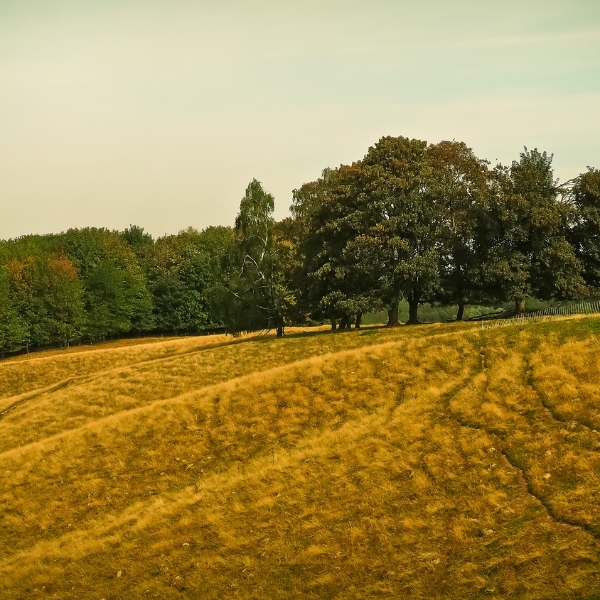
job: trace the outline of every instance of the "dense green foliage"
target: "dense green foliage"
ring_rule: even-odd
[[[263,189],[261,183],[254,179],[248,186],[240,205],[240,210],[235,223],[235,240],[232,256],[232,268],[229,279],[231,291],[229,329],[235,331],[242,329],[260,329],[266,325],[276,327],[279,338],[283,335],[284,315],[285,306],[290,295],[281,276],[280,245],[275,237],[275,222],[272,215],[274,208],[274,197]]]
[[[333,328],[359,327],[363,313],[387,310],[390,325],[397,325],[402,314],[409,323],[418,323],[418,306],[455,307],[456,320],[462,319],[467,305],[495,306],[512,301],[516,311],[524,311],[526,298],[565,300],[599,294],[600,284],[600,171],[591,169],[561,187],[553,177],[552,155],[527,148],[511,166],[490,166],[463,143],[443,141],[437,144],[401,137],[383,137],[369,150],[361,161],[324,171],[320,178],[293,191],[292,217],[276,222],[273,217],[274,199],[256,179],[249,183],[233,227],[210,227],[200,232],[193,228],[155,240],[135,224],[122,232],[88,228],[47,235],[31,235],[0,243],[0,353],[150,332],[176,334],[275,328],[281,337],[286,323],[331,320]]]
[[[574,248],[577,257],[583,266],[583,275],[586,285],[595,290],[600,289],[600,170],[590,168],[587,172],[577,177],[568,196],[572,203],[575,213],[573,225],[569,230],[569,240]]]
[[[592,263],[595,250],[589,250],[585,227],[593,229],[595,215],[583,199],[598,207],[597,183],[593,172],[581,176],[572,190],[575,202],[569,202],[553,178],[552,156],[527,148],[509,168],[498,165],[492,169],[461,142],[447,142],[431,145],[419,140],[385,137],[369,150],[362,161],[323,172],[321,179],[304,185],[294,193],[293,215],[305,226],[297,228],[305,283],[301,290],[309,304],[320,304],[332,318],[382,307],[389,309],[389,325],[398,324],[398,302],[405,299],[409,308],[408,324],[418,322],[418,307],[425,302],[458,306],[457,319],[462,319],[465,304],[513,301],[517,311],[524,311],[527,297],[561,300],[595,294]]]

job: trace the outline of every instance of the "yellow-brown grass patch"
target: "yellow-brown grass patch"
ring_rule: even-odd
[[[600,459],[595,390],[600,352],[592,319],[482,331],[471,325],[368,330],[341,334],[297,332],[280,341],[269,336],[240,340],[184,339],[0,362],[2,407],[15,407],[0,418],[0,507],[0,588],[3,598],[441,598],[592,598],[599,593],[598,518]],[[35,376],[21,387],[33,363]]]

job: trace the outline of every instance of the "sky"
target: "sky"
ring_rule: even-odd
[[[91,226],[122,230],[134,223],[157,237],[184,229],[233,224],[247,185],[255,177],[275,196],[275,218],[287,217],[293,189],[318,178],[324,168],[358,161],[381,136],[404,136],[434,142],[453,139],[465,142],[479,157],[509,165],[527,147],[554,154],[555,175],[563,182],[592,167],[600,168],[600,3],[595,0],[420,0],[300,0],[278,1],[256,0],[0,0],[0,239]]]

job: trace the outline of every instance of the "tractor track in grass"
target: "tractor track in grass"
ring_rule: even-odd
[[[72,363],[50,363],[6,371],[5,390],[23,391],[21,381],[40,389],[0,402],[0,439],[8,451],[0,451],[1,497],[5,507],[0,522],[0,587],[8,598],[142,596],[170,597],[191,595],[274,597],[292,569],[289,595],[332,596],[360,580],[365,585],[346,594],[433,597],[592,597],[597,588],[600,545],[595,534],[600,448],[593,433],[552,415],[545,404],[568,416],[568,388],[553,384],[564,353],[542,370],[532,358],[538,378],[527,382],[547,394],[545,398],[528,388],[522,361],[537,339],[528,332],[498,335],[458,328],[410,328],[410,335],[381,334],[359,339],[359,332],[289,344],[269,341],[201,355],[205,348],[177,345],[193,356],[148,354],[140,347],[128,357],[110,355]],[[586,421],[595,390],[590,386],[577,418]],[[575,396],[595,380],[586,377],[572,387]],[[321,574],[334,577],[322,585]],[[67,389],[49,391],[63,382]]]
[[[546,396],[539,388],[536,384],[536,379],[533,374],[533,370],[528,359],[526,359],[524,368],[525,372],[525,378],[527,387],[535,394],[546,413],[551,419],[568,427],[578,426],[590,432],[598,433],[595,425],[591,422],[586,423],[580,420],[563,418],[552,406],[548,401]]]
[[[495,447],[504,458],[506,462],[518,475],[522,490],[535,500],[537,504],[543,507],[545,511],[553,522],[557,524],[572,527],[585,532],[596,540],[600,539],[600,533],[592,526],[584,522],[578,521],[556,513],[550,504],[539,494],[534,489],[524,470],[514,458],[511,458],[510,453],[507,449],[508,443],[497,434],[491,431],[484,426],[469,423],[454,414],[453,417],[460,426],[467,429],[484,432],[495,441]]]
[[[18,400],[14,401],[3,409],[0,413],[0,419],[1,419],[14,410],[15,410],[30,400],[46,394],[50,394],[63,389],[72,384],[78,377],[70,377],[49,386],[31,391],[18,396]]]
[[[75,375],[43,387],[30,390],[21,394],[0,398],[4,402],[14,401],[0,413],[0,417],[35,397],[48,393],[52,393],[72,383],[81,384],[88,383],[106,376],[128,371],[134,371],[138,368],[159,362],[166,362],[183,357],[201,353],[210,350],[251,341],[256,338],[245,338],[211,344],[203,347],[178,352],[164,356],[152,357],[133,362],[129,364],[81,375]],[[53,357],[36,357],[31,361],[47,361],[57,358]],[[114,352],[115,350],[104,349],[89,352],[89,354],[96,352]]]
[[[48,560],[64,560],[67,555],[71,560],[74,552],[87,555],[108,550],[114,536],[125,526],[131,532],[151,527],[153,522],[169,514],[174,514],[201,501],[206,493],[214,495],[235,487],[249,477],[261,481],[272,472],[281,472],[300,465],[304,459],[327,456],[341,446],[356,445],[363,437],[376,436],[373,432],[389,426],[391,416],[397,417],[405,402],[399,402],[395,396],[387,401],[375,407],[364,409],[335,429],[327,428],[310,430],[307,436],[298,438],[296,443],[288,447],[277,445],[273,447],[265,446],[262,452],[243,463],[231,462],[222,470],[216,470],[203,475],[196,472],[196,483],[192,485],[186,484],[180,489],[163,492],[144,500],[138,499],[114,513],[103,516],[101,520],[90,520],[84,528],[63,533],[56,537],[40,541],[31,546],[6,555],[4,561],[0,561],[0,572],[6,572],[17,566],[22,558],[32,553],[43,555]],[[435,405],[443,397],[453,393],[467,383],[472,375],[468,374],[449,390],[439,392],[439,396],[430,398],[429,402]],[[154,468],[130,472],[122,477],[141,472],[152,472]],[[61,484],[67,485],[77,482],[76,478],[71,480],[61,480]],[[420,402],[415,398],[409,402]]]
[[[81,383],[87,383],[106,376],[140,368],[150,364],[163,363],[196,354],[201,354],[206,351],[253,342],[265,340],[262,333],[241,338],[234,338],[226,341],[210,343],[203,346],[181,351],[177,350],[166,356],[158,356],[140,360],[124,365],[81,375],[74,375],[68,378],[62,379],[47,386],[32,389],[16,395],[0,397],[0,402],[19,402],[21,396],[32,394],[39,395],[50,391],[53,386],[60,385],[66,381]],[[130,348],[139,348],[135,345],[122,348],[93,350],[78,354],[68,355],[54,355],[47,357],[36,357],[26,360],[15,362],[0,363],[0,374],[3,366],[11,367],[16,364],[23,364],[41,361],[63,360],[91,354],[117,352],[121,351],[125,352]],[[480,331],[475,327],[461,331],[447,332],[438,334],[425,332],[419,338],[411,338],[412,342],[423,342],[429,340]],[[361,347],[374,347],[388,343],[402,343],[407,340],[403,336],[399,339],[367,345]],[[330,331],[318,331],[314,333],[326,336],[332,335]],[[289,335],[289,339],[302,335],[302,333]],[[340,332],[333,335],[344,335],[352,332]],[[327,353],[335,355],[338,351]],[[369,330],[361,330],[362,333]],[[157,343],[151,343],[150,347]]]
[[[23,406],[33,399],[62,390],[68,386],[78,387],[99,380],[105,377],[127,372],[134,373],[145,366],[158,363],[167,364],[180,358],[202,353],[208,350],[212,350],[227,346],[236,345],[256,340],[258,336],[248,338],[229,340],[225,342],[211,344],[203,347],[175,353],[168,356],[153,357],[126,365],[100,371],[91,374],[77,375],[64,379],[45,387],[37,388],[16,396],[11,396],[1,399],[5,402],[10,402],[0,413],[0,420],[11,412]],[[227,381],[231,381],[235,379],[228,379],[215,384],[210,384],[204,387],[209,388]],[[261,373],[260,369],[239,377]],[[196,389],[189,393],[201,391],[206,388],[202,387]],[[41,357],[31,360],[50,360]],[[99,350],[94,352],[108,352],[112,350]],[[170,398],[155,400],[158,402],[171,399]],[[287,363],[291,366],[296,363]],[[107,418],[119,413],[114,413]]]
[[[402,346],[406,344],[406,340],[402,338],[370,345],[354,347],[347,350],[341,350],[319,354],[292,362],[262,370],[258,370],[236,377],[200,387],[171,397],[157,399],[137,407],[112,413],[102,418],[91,420],[77,427],[63,431],[41,439],[32,441],[20,446],[9,448],[0,452],[0,457],[19,451],[25,451],[29,448],[64,438],[73,433],[100,428],[104,425],[119,419],[143,413],[173,403],[177,404],[207,395],[229,388],[233,385],[238,386],[250,381],[258,376],[270,378],[283,374],[288,371],[306,366],[343,358],[361,353],[367,353],[378,350]],[[27,393],[28,397],[19,399],[7,412],[17,409],[31,399],[60,390],[68,385],[76,385],[129,369],[131,367],[119,367],[119,368],[88,376],[73,377],[43,389]],[[456,336],[455,332],[418,337],[415,346],[417,347],[424,343],[450,336]],[[159,360],[172,360],[178,357],[166,357]]]
[[[304,458],[326,454],[339,447],[340,441],[355,442],[365,435],[363,429],[354,426],[356,422],[369,423],[373,426],[385,424],[388,410],[388,406],[380,406],[375,410],[348,421],[334,431],[315,431],[290,448],[279,447],[272,451],[268,448],[262,453],[243,464],[231,463],[226,469],[212,472],[204,476],[199,475],[195,484],[185,486],[179,490],[160,493],[146,500],[138,500],[116,513],[103,516],[101,520],[90,520],[85,528],[67,532],[55,538],[40,541],[30,547],[5,556],[0,567],[5,569],[18,564],[22,557],[41,549],[44,556],[59,559],[67,553],[70,557],[73,549],[80,545],[86,546],[85,555],[100,551],[109,546],[113,535],[119,528],[127,526],[130,531],[143,529],[164,515],[171,514],[201,501],[205,493],[216,494],[232,488],[251,477],[259,481],[275,470],[280,472],[300,464]],[[94,539],[94,548],[88,543],[90,539]]]
[[[263,378],[273,378],[288,371],[311,365],[322,363],[347,356],[354,355],[358,352],[367,352],[371,350],[398,345],[398,342],[385,342],[385,343],[367,347],[317,355],[308,358],[263,370],[255,371],[241,376],[198,388],[169,398],[159,399],[129,410],[119,411],[102,418],[92,420],[85,424],[24,445],[8,449],[0,453],[0,457],[22,451],[59,440],[72,434],[98,428],[102,429],[105,425],[123,418],[145,413],[161,407],[191,401],[196,398],[200,400],[204,396],[209,398],[220,391],[239,386],[256,379],[258,375]]]
[[[596,526],[558,514],[544,497],[536,491],[533,485],[527,476],[526,471],[510,453],[511,443],[497,432],[482,424],[468,420],[462,415],[451,409],[450,401],[461,390],[457,389],[455,393],[444,398],[447,403],[448,414],[462,427],[471,430],[483,432],[494,441],[494,447],[504,458],[506,462],[518,475],[522,490],[535,500],[545,511],[549,517],[554,523],[575,528],[588,534],[596,541],[600,539],[600,529]],[[473,380],[480,371],[486,372],[487,367],[485,356],[482,352],[481,368],[475,371],[470,379]],[[544,413],[552,421],[564,424],[564,421],[554,419],[551,410],[546,410],[540,398],[540,403],[544,409]],[[524,385],[530,387],[525,380]]]

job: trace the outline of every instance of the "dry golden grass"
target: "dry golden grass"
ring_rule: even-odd
[[[269,337],[240,339],[189,338],[79,352],[45,354],[0,363],[0,412],[15,407],[0,417],[0,515],[0,598],[8,598],[410,598],[600,598],[599,546],[600,438],[595,428],[599,421],[597,320],[585,319],[482,331],[470,324],[370,330],[341,334],[297,332],[280,341]]]

